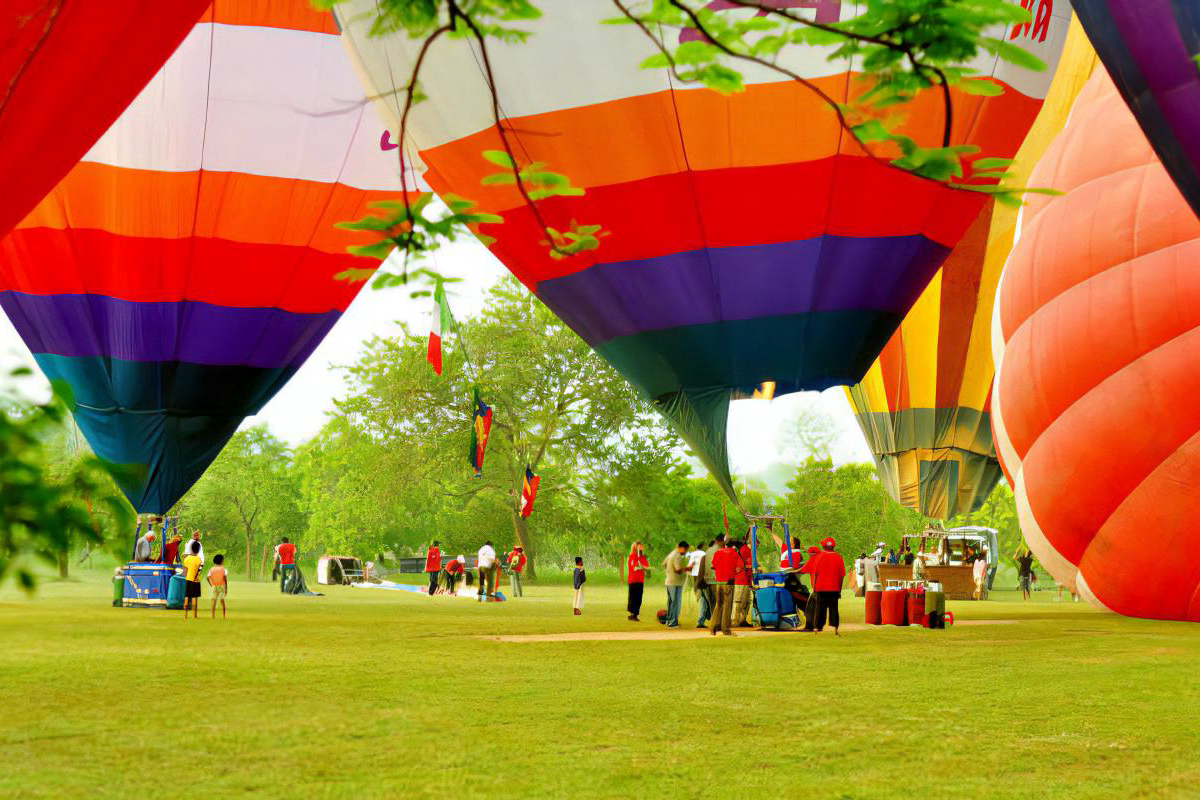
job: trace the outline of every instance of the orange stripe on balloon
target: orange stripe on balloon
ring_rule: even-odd
[[[577,187],[590,188],[692,170],[699,171],[817,161],[838,154],[863,156],[861,148],[840,128],[832,111],[815,93],[793,82],[748,85],[744,91],[728,96],[705,90],[661,92],[505,120],[518,146],[514,148],[522,165],[545,161],[548,169],[568,176]],[[481,158],[482,151],[503,149],[497,131],[492,128],[420,152],[430,171],[428,180],[479,202],[483,209],[496,212],[521,206],[521,199],[514,186],[482,186],[484,176],[503,170]],[[1000,97],[985,98],[954,93],[954,141],[976,143],[988,157],[1010,157],[1015,153],[1042,103],[1010,90]],[[940,144],[943,115],[940,97],[927,92],[902,110],[907,120],[898,130],[926,144]],[[859,85],[845,74],[815,79],[811,82],[836,98],[844,97],[846,84]],[[1004,123],[994,125],[993,115]]]
[[[324,253],[342,253],[351,245],[371,243],[373,235],[336,228],[336,223],[358,219],[369,213],[369,203],[385,199],[398,200],[399,192],[369,191],[338,184],[225,172],[171,172],[130,169],[81,161],[17,228],[97,229],[128,237],[173,239],[195,235],[243,242],[305,246]]]
[[[937,338],[936,386],[935,403],[938,408],[954,408],[959,406],[966,361],[974,328],[973,324],[978,306],[981,279],[994,205],[994,201],[988,203],[943,265]]]
[[[336,35],[340,33],[332,14],[316,10],[307,0],[217,0],[200,21],[234,25],[269,27],[331,34]],[[162,0],[167,3],[173,0]]]

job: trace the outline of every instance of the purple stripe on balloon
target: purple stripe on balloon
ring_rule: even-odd
[[[299,366],[308,357],[340,317],[340,311],[306,314],[271,308],[235,308],[196,302],[134,302],[97,295],[37,295],[8,291],[0,292],[0,305],[32,352],[74,357],[100,356],[132,361],[151,362],[177,361],[208,365],[237,365],[268,368]]]
[[[1179,23],[1172,8],[1171,0],[1110,0],[1109,5],[1113,22],[1120,32],[1126,48],[1134,60],[1163,115],[1171,126],[1180,145],[1194,169],[1200,168],[1200,73],[1179,32]]]
[[[820,311],[867,310],[905,314],[949,253],[949,248],[918,235],[894,237],[859,238],[828,235],[801,241],[690,251],[650,259],[598,265],[577,273],[540,282],[536,294],[591,345],[642,332],[709,323]]]

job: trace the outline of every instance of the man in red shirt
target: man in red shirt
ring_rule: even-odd
[[[460,555],[455,559],[450,560],[444,567],[446,589],[448,593],[453,595],[455,593],[457,581],[465,574],[465,560],[464,556]]]
[[[737,575],[744,570],[742,557],[728,540],[723,548],[714,553],[712,560],[712,570],[715,580],[715,608],[712,620],[711,635],[715,635],[719,629],[726,635],[732,635],[731,624],[733,597]]]
[[[734,626],[739,627],[754,627],[748,620],[748,615],[751,603],[752,552],[750,546],[742,541],[738,541],[736,545],[742,562],[742,571],[735,576],[735,600],[736,608],[734,616]]]
[[[435,539],[427,550],[426,559],[425,570],[428,575],[429,584],[427,592],[431,597],[436,593],[438,577],[442,569],[442,557],[439,546],[440,542]]]
[[[842,556],[835,551],[836,541],[830,536],[821,542],[823,550],[819,555],[812,572],[813,585],[817,599],[816,631],[821,633],[827,619],[837,635],[840,621],[838,604],[840,599],[840,593],[846,574],[846,567]]]
[[[295,560],[296,546],[290,543],[288,537],[283,537],[282,541],[277,550],[279,558],[281,572],[280,581],[280,587],[281,593],[286,592],[289,580],[294,580],[296,567]]]
[[[527,558],[521,545],[517,544],[509,554],[507,560],[509,571],[510,583],[513,597],[523,597],[523,569],[527,562]]]
[[[639,617],[644,588],[645,577],[648,570],[648,560],[644,552],[644,548],[642,542],[634,542],[627,563],[628,603],[627,601],[628,619],[635,622],[640,621]]]

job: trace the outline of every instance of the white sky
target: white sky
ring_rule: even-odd
[[[427,298],[411,299],[404,288],[377,291],[366,287],[311,357],[259,415],[246,420],[245,426],[266,422],[274,433],[295,446],[319,432],[335,399],[345,396],[343,373],[335,367],[355,362],[364,342],[375,336],[390,336],[396,331],[396,320],[403,320],[415,331],[427,331],[431,301]],[[841,387],[818,394],[809,392],[782,396],[771,401],[757,400],[734,401],[731,409],[728,428],[731,465],[735,473],[754,473],[781,459],[780,435],[800,407],[814,406],[834,420],[839,436],[831,452],[836,463],[872,460]],[[447,244],[437,253],[436,266],[445,275],[464,278],[464,282],[451,285],[451,307],[456,316],[465,317],[478,312],[483,305],[483,291],[505,273],[504,268],[483,246],[474,241]],[[0,368],[21,363],[33,365],[32,358],[5,316],[0,315]],[[22,392],[31,397],[48,397],[48,386],[40,374],[22,383]]]

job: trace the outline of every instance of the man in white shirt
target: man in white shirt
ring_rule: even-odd
[[[200,531],[197,529],[193,531],[190,541],[185,541],[181,547],[181,555],[187,555],[192,553],[191,541],[197,542],[198,549],[198,554],[202,567],[205,562],[205,558],[202,544],[200,542]]]
[[[493,572],[492,568],[496,560],[496,553],[489,539],[479,550],[477,556],[478,580],[479,584],[478,593],[478,599],[481,603],[488,597],[494,594],[495,588],[493,581]]]
[[[693,603],[693,595],[699,595],[698,585],[701,563],[705,555],[702,544],[685,554],[687,569],[687,578],[684,591],[684,607],[689,610]]]
[[[865,585],[864,587],[865,591],[881,591],[882,587],[879,575],[879,561],[883,554],[882,546],[878,546],[864,561],[863,566],[863,577]]]

